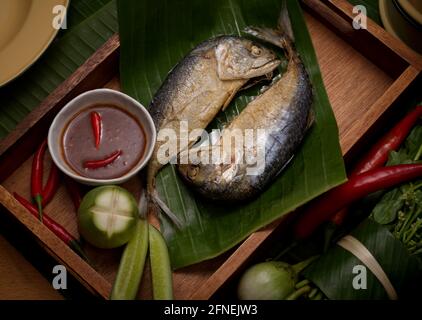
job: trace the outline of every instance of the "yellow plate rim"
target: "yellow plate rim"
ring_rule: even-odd
[[[417,10],[413,5],[412,3],[407,0],[398,0],[399,5],[401,6],[406,13],[412,17],[415,21],[421,25],[422,23],[422,13]]]
[[[386,1],[392,1],[390,0],[379,0],[379,9],[381,20],[386,30],[395,37],[401,40],[400,38],[392,26],[392,25],[390,22],[390,18],[387,11],[386,6]]]
[[[0,70],[5,70],[5,64],[8,64],[7,68],[10,69],[6,74],[0,74],[0,87],[1,87],[12,81],[23,73],[38,60],[50,45],[56,36],[59,30],[52,27],[53,15],[52,10],[55,5],[62,5],[68,8],[70,0],[42,0],[42,5],[36,6],[33,0],[31,4],[30,12],[28,14],[21,29],[7,46],[0,51]],[[25,52],[17,59],[13,60],[13,57],[8,60],[7,57],[7,51],[13,53],[13,49],[25,40],[24,35],[32,32],[35,23],[28,24],[28,21],[34,22],[38,20],[40,14],[46,19],[51,14],[51,20],[47,20],[52,28],[48,28],[49,32],[38,37],[35,44],[31,47],[27,47],[21,44],[20,45],[21,48],[25,48]],[[49,12],[41,12],[42,10],[49,7],[51,8]],[[14,66],[10,66],[11,61],[13,61]],[[39,27],[39,29],[46,28],[44,27]]]

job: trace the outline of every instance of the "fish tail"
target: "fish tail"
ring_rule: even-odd
[[[283,0],[285,1],[282,1],[282,6],[279,17],[277,27],[279,32],[284,35],[287,36],[290,41],[294,42],[295,40],[291,22],[288,11],[287,6],[287,0]]]
[[[297,54],[293,48],[293,44],[290,38],[287,34],[283,33],[279,30],[272,29],[268,28],[254,27],[247,27],[243,31],[255,37],[264,41],[272,44],[284,50],[289,60],[297,60]]]
[[[277,29],[262,27],[247,26],[243,31],[257,38],[270,43],[278,47],[285,49],[294,42],[294,35],[288,11],[287,6],[286,0],[282,1],[282,6],[278,20]]]
[[[286,53],[289,60],[295,60],[295,62],[299,62],[298,56],[296,52],[293,47],[294,39],[294,35],[287,7],[286,0],[282,4],[282,8],[279,17],[278,22],[277,29],[266,28],[256,27],[247,27],[243,31],[257,38],[272,44],[283,49]]]
[[[171,221],[178,229],[182,229],[182,224],[180,220],[171,210],[161,199],[158,193],[155,188],[150,195],[150,197],[151,203],[158,207],[157,210],[161,209]]]
[[[181,229],[182,224],[180,220],[160,198],[158,193],[155,187],[155,175],[148,175],[147,188],[148,200],[149,208],[149,212],[159,213],[161,209],[167,216],[177,228]]]

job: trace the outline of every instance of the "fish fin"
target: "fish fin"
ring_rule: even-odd
[[[160,198],[155,188],[151,195],[151,199],[153,203],[157,205],[166,215],[178,229],[182,229],[182,224],[180,220]]]
[[[284,1],[283,2],[278,21],[278,30],[283,34],[287,35],[292,42],[296,41],[295,40],[291,22],[288,11],[287,6],[287,0],[286,0]]]
[[[314,110],[310,109],[308,116],[307,123],[305,131],[306,129],[306,131],[310,129],[315,121],[315,114]]]
[[[246,85],[239,90],[239,91],[243,91],[248,89],[252,87],[261,82],[270,82],[273,76],[273,72],[272,71],[260,77],[259,77],[251,79]]]
[[[233,90],[229,95],[224,104],[222,108],[222,111],[224,111],[228,106],[233,99],[237,92],[236,90]]]
[[[140,218],[145,219],[147,218],[148,212],[148,191],[147,187],[143,187],[140,191],[140,194],[138,202],[138,214]],[[147,170],[142,170],[139,175],[139,177],[142,182],[142,186],[147,186]]]
[[[277,172],[275,175],[276,178],[289,164],[293,159],[295,155],[292,155],[284,164]]]
[[[141,193],[138,204],[139,216],[140,218],[145,219],[147,218],[148,206],[148,202],[146,197],[145,192],[141,192]]]

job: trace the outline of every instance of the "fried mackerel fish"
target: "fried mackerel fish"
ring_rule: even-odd
[[[184,146],[180,142],[180,121],[186,121],[189,127],[188,134],[195,129],[205,129],[220,110],[228,105],[238,91],[252,78],[259,77],[271,73],[280,63],[275,53],[259,44],[244,38],[233,36],[220,36],[208,40],[200,44],[181,60],[169,74],[155,95],[149,107],[153,119],[158,132],[164,129],[172,129],[177,135],[177,146]],[[149,203],[157,205],[178,225],[178,220],[159,197],[155,187],[155,177],[162,167],[166,164],[159,160],[157,156],[165,141],[157,141],[147,171],[147,188]],[[175,154],[166,155],[168,159],[177,156],[179,151]],[[194,138],[189,146],[194,143]]]
[[[197,163],[180,164],[178,168],[181,175],[192,188],[203,196],[214,200],[231,201],[239,201],[252,198],[262,191],[279,173],[294,155],[313,119],[311,110],[312,98],[312,87],[303,63],[294,49],[290,36],[278,30],[255,28],[247,28],[245,31],[261,39],[280,47],[284,50],[289,61],[286,72],[265,91],[252,101],[222,132],[216,143],[205,146],[201,145],[191,148],[188,152],[184,152],[181,157],[189,154],[189,162],[192,155],[196,155],[196,159],[211,159],[215,148],[220,148],[220,154],[229,154],[229,161],[207,164],[196,160]],[[255,139],[253,145],[243,142],[239,147],[232,143],[227,147],[227,143],[234,131],[243,132],[249,129],[257,130],[263,128],[265,133],[260,137]],[[265,159],[263,168],[254,172],[247,172],[250,166],[244,158],[242,162],[236,160],[236,154],[251,155],[256,158],[259,146],[264,146]],[[207,153],[204,158],[203,152]]]

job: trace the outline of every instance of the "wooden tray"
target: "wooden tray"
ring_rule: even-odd
[[[389,119],[401,110],[396,103],[420,77],[422,62],[420,57],[368,19],[368,30],[355,30],[352,26],[352,7],[346,0],[304,0],[305,17],[315,47],[327,92],[339,125],[341,146],[344,155],[349,159],[361,148],[363,139],[368,139]],[[31,232],[34,238],[77,279],[94,294],[108,298],[122,250],[102,250],[86,247],[92,266],[81,259],[44,226],[29,214],[10,194],[15,191],[29,198],[29,179],[33,153],[47,133],[51,121],[61,108],[74,97],[87,90],[103,87],[119,90],[118,62],[119,54],[119,35],[114,35],[70,77],[63,83],[7,137],[0,144],[0,206],[7,210],[15,219]],[[284,219],[280,219],[250,236],[240,245],[219,257],[174,272],[174,293],[176,299],[208,299],[246,263],[253,253],[271,235],[279,232],[281,223]],[[46,212],[77,237],[77,229],[74,209],[65,189],[62,185],[55,198],[46,208]],[[146,275],[141,286],[140,298],[151,298],[150,282]],[[124,186],[139,193],[141,184],[136,178]]]

